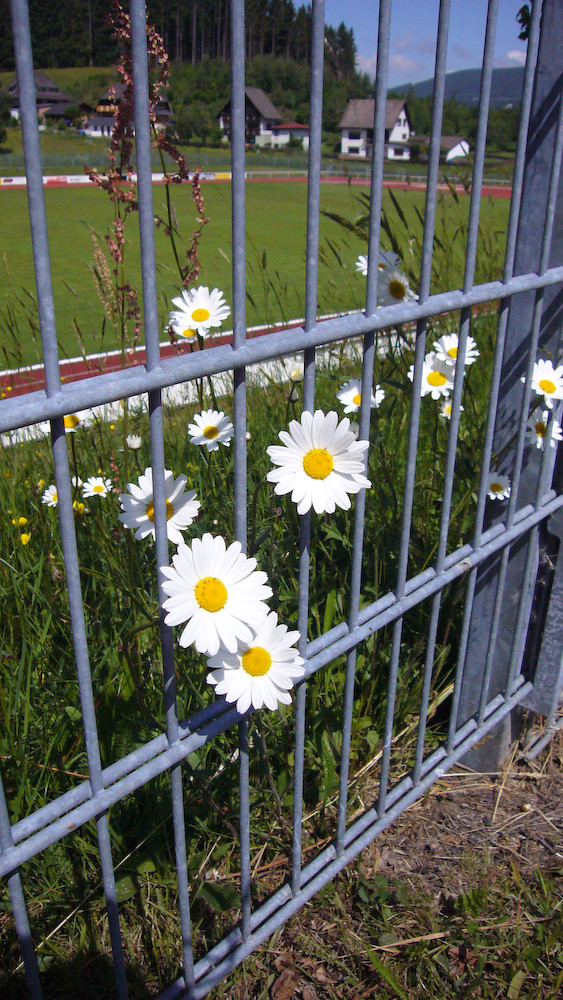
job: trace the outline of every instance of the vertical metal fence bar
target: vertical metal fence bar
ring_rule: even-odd
[[[372,174],[370,194],[370,224],[368,240],[368,275],[366,295],[366,315],[373,315],[377,307],[377,289],[385,132],[386,99],[391,11],[391,3],[384,0],[380,5],[377,44],[377,66],[375,82],[375,96],[372,160]],[[353,713],[356,660],[357,654],[355,648],[347,656],[343,709],[342,744],[340,769],[336,845],[337,853],[343,852],[346,827],[350,749]],[[351,629],[357,624],[360,597],[366,494],[362,489],[356,496],[352,555],[350,605],[348,624]],[[370,408],[375,353],[374,334],[371,332],[364,336],[359,433],[360,440],[369,440]],[[366,456],[366,472],[368,463]]]
[[[522,96],[521,112],[508,225],[503,280],[508,281],[513,276],[521,201],[527,149],[527,138],[532,106],[534,78],[539,40],[542,6],[541,1],[532,5],[530,28]],[[498,403],[503,357],[510,304],[509,300],[501,300],[489,395],[489,403],[483,450],[482,465],[475,520],[473,547],[478,549],[483,534],[487,491],[487,477],[492,453],[496,412]],[[455,743],[471,621],[474,603],[478,572],[476,567],[469,574],[455,675],[447,743],[448,752],[452,751]]]
[[[47,395],[55,395],[60,389],[58,355],[39,140],[29,18],[27,4],[21,0],[12,0],[14,43],[20,98],[20,105],[32,239],[45,370]],[[74,649],[86,748],[92,790],[94,794],[103,788],[103,782],[82,598],[64,421],[61,416],[51,422],[52,447],[58,499],[58,510]],[[127,986],[107,817],[105,813],[96,818],[97,835],[117,989],[120,1000],[127,1000]]]
[[[231,11],[231,128],[233,291],[233,347],[241,347],[246,338],[245,172],[245,35],[244,2],[233,0]],[[247,537],[246,457],[246,375],[244,367],[233,372],[234,444],[234,487],[235,535],[246,553]],[[243,940],[250,934],[251,901],[250,856],[249,751],[249,723],[245,719],[238,726],[239,750],[239,779],[240,813],[239,820],[241,863],[241,919]]]
[[[450,0],[440,0],[435,68],[429,157],[426,195],[419,295],[419,300],[424,301],[429,297],[430,289],[434,229],[437,195],[442,115],[445,92],[445,78],[450,7]],[[423,319],[418,322],[408,439],[399,560],[395,595],[399,601],[404,593],[407,576],[416,466],[418,434],[421,404],[422,367],[425,353],[427,321]],[[389,674],[378,806],[378,813],[381,818],[385,812],[389,775],[395,704],[399,665],[403,619],[399,618],[394,627]]]
[[[313,0],[312,16],[310,115],[310,134],[308,166],[305,311],[305,331],[315,329],[317,318],[320,182],[322,130],[323,71],[324,57],[324,0]],[[301,881],[301,852],[306,702],[306,683],[297,686],[295,715],[294,790],[292,845],[292,891],[298,891]],[[309,584],[311,529],[311,512],[300,516],[299,558],[298,630],[300,634],[298,648],[301,655],[306,657],[309,610]],[[307,349],[304,353],[304,374],[303,409],[313,413],[315,390],[315,349]]]
[[[40,980],[38,965],[32,938],[22,884],[20,873],[17,871],[7,878],[7,883],[13,910],[15,926],[22,955],[27,983],[32,1000],[43,1000],[43,993]],[[0,775],[0,853],[11,848],[13,844],[10,821],[1,774]]]
[[[149,371],[160,364],[159,328],[156,275],[149,102],[146,12],[144,0],[131,0],[130,13],[135,115],[135,135],[144,320],[147,367]],[[160,391],[150,391],[149,396],[149,424],[154,503],[155,540],[160,612],[160,627],[167,733],[169,744],[178,741],[177,689],[175,672],[172,629],[165,625],[162,607],[165,596],[162,588],[163,578],[161,570],[169,561],[164,473],[165,467],[162,400]],[[170,772],[174,838],[184,972],[187,988],[193,983],[193,957],[186,847],[183,787],[181,765],[176,765]]]
[[[470,202],[463,289],[466,294],[473,287],[479,230],[480,203],[485,155],[488,116],[494,57],[494,46],[498,13],[498,0],[490,0],[488,7],[480,89],[477,130]],[[437,572],[442,572],[446,556],[454,478],[462,394],[464,381],[466,348],[471,322],[471,309],[464,309],[461,313],[450,428],[448,438],[438,545],[435,567]],[[440,591],[433,599],[430,620],[415,756],[413,779],[417,784],[420,780],[423,756],[427,717],[442,596]]]

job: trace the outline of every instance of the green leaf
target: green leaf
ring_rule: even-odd
[[[520,968],[516,973],[511,980],[507,993],[508,1000],[515,1000],[519,997],[522,986],[528,974],[526,970]]]
[[[222,885],[206,883],[202,885],[198,894],[204,898],[214,909],[222,912],[234,908],[240,908],[241,903],[239,893],[235,887],[229,883]]]

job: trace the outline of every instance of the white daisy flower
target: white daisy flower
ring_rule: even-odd
[[[357,411],[361,403],[361,379],[353,379],[346,383],[338,390],[336,395],[340,402],[344,404],[344,412],[349,413]],[[385,398],[385,392],[378,384],[375,388],[375,394],[372,390],[370,404],[371,408],[378,407]]]
[[[287,371],[288,378],[293,382],[299,382],[303,380],[304,376],[304,366],[303,362],[298,362],[294,364]]]
[[[404,275],[394,266],[381,268],[378,280],[378,298],[380,306],[386,306],[395,304],[406,301],[417,300],[418,296],[410,289],[408,278]]]
[[[389,251],[384,251],[380,250],[379,253],[378,268],[381,270],[387,267],[395,267],[399,262],[399,256]],[[356,262],[356,270],[365,276],[367,276],[368,268],[368,255],[359,255],[359,256]]]
[[[421,387],[421,396],[423,397],[429,393],[433,399],[438,399],[442,396],[447,397],[453,388],[454,380],[454,371],[451,365],[438,361],[435,352],[430,352],[424,357]],[[408,376],[413,382],[414,378],[414,364],[409,369]]]
[[[451,419],[452,411],[452,400],[449,398],[445,398],[442,402],[440,409],[440,415],[446,419]],[[460,408],[460,412],[463,412],[464,409],[462,405]]]
[[[78,476],[73,476],[71,479],[72,486],[77,489],[83,486],[83,483],[82,479]]]
[[[136,451],[140,449],[142,444],[142,436],[132,434],[126,437],[126,443],[128,447],[132,450]]]
[[[273,464],[279,466],[267,473],[267,480],[274,483],[276,495],[290,493],[300,515],[305,514],[312,506],[317,513],[333,513],[336,506],[348,510],[351,505],[349,494],[357,494],[361,488],[370,488],[371,482],[365,477],[363,452],[368,448],[368,442],[355,440],[347,417],[338,424],[338,415],[333,411],[325,415],[318,409],[314,415],[305,411],[301,417],[301,422],[291,421],[288,432],[280,431],[279,436],[284,446],[271,446],[266,449]]]
[[[294,647],[299,637],[299,631],[288,632],[286,625],[278,624],[277,613],[270,612],[265,621],[256,631],[250,641],[239,645],[236,653],[220,648],[218,653],[208,660],[208,666],[212,672],[207,675],[207,682],[215,686],[216,695],[224,695],[229,703],[236,702],[237,710],[243,715],[249,708],[260,709],[263,705],[274,711],[278,703],[291,704],[290,690],[296,681],[304,675],[303,660]]]
[[[207,447],[208,451],[218,450],[220,443],[228,447],[234,433],[234,428],[232,423],[223,411],[207,410],[194,415],[194,423],[187,425],[191,443]]]
[[[204,338],[208,335],[212,327],[220,327],[223,322],[230,314],[230,309],[227,305],[220,290],[216,288],[211,291],[205,285],[197,288],[182,291],[181,297],[173,298],[172,302],[178,309],[169,313],[169,325],[177,335],[183,337],[189,341],[194,341],[198,334]]]
[[[58,504],[58,498],[57,489],[55,485],[50,485],[44,492],[42,496],[42,503],[47,505],[51,507],[56,507]]]
[[[492,499],[504,500],[510,498],[511,487],[510,480],[508,476],[499,473],[495,471],[490,471],[488,477],[487,488],[488,496]]]
[[[254,634],[266,619],[269,609],[264,602],[273,595],[265,573],[256,570],[256,559],[244,556],[239,542],[234,542],[227,548],[222,537],[205,533],[202,539],[194,539],[191,545],[180,544],[171,567],[163,567],[162,572],[166,579],[163,588],[168,597],[162,606],[167,613],[165,622],[169,627],[187,622],[179,641],[183,648],[193,643],[198,652],[212,656],[216,654],[222,644],[229,652],[235,653],[239,643],[251,643]]]
[[[555,369],[551,361],[547,360],[540,360],[535,362],[532,377],[532,388],[536,393],[544,395],[544,405],[550,409],[553,407],[553,400],[563,399],[563,364]]]
[[[66,433],[75,433],[81,423],[80,417],[75,414],[69,414],[64,416],[64,425]]]
[[[434,343],[435,352],[438,360],[455,366],[457,358],[459,338],[456,333],[445,334]],[[466,345],[465,366],[470,365],[474,363],[480,355],[475,341],[471,336],[467,336]]]
[[[127,529],[135,530],[135,537],[138,541],[149,535],[155,536],[153,483],[152,468],[148,467],[139,478],[138,483],[127,483],[128,493],[120,494],[119,499],[123,513],[117,516]],[[183,542],[182,530],[186,529],[198,515],[200,503],[196,498],[195,491],[183,491],[187,481],[186,475],[180,475],[175,479],[172,471],[164,470],[165,484],[167,527],[167,537],[172,543],[179,544]]]
[[[83,494],[84,498],[99,496],[104,497],[110,492],[112,491],[112,484],[110,479],[101,477],[90,477],[85,483],[83,489]]]
[[[549,410],[542,410],[538,407],[531,415],[528,421],[528,437],[531,442],[535,444],[537,448],[543,450],[545,438],[547,434],[548,422],[550,415]],[[557,442],[563,439],[562,429],[560,423],[552,417],[551,424],[552,422],[550,446],[555,447]]]

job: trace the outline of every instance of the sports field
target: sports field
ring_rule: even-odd
[[[103,244],[114,210],[106,195],[93,187],[45,190],[58,338],[62,353],[69,356],[119,347],[117,331],[106,321],[92,273],[93,257],[92,230]],[[303,315],[306,214],[306,183],[263,182],[247,184],[247,325],[267,324]],[[0,241],[3,273],[0,292],[1,367],[12,366],[17,358],[26,364],[40,360],[32,332],[37,318],[26,190],[0,190]],[[321,261],[319,271],[319,309],[321,313],[362,307],[365,279],[355,272],[354,261],[367,247],[360,237],[321,217]],[[227,183],[206,183],[203,188],[208,222],[200,242],[200,284],[221,288],[231,302],[231,186]],[[469,197],[441,194],[435,233],[446,253],[436,255],[449,272],[435,274],[433,292],[448,282],[461,283],[463,269],[464,233]],[[424,192],[396,191],[399,212],[388,191],[384,195],[384,209],[411,276],[417,274]],[[482,242],[478,262],[478,281],[499,277],[509,202],[486,198],[481,206]],[[160,307],[163,336],[172,295],[178,294],[178,274],[167,238],[160,227],[155,233]],[[369,189],[326,184],[321,188],[321,208],[353,220],[362,214],[361,194]],[[178,226],[180,254],[196,226],[190,186],[172,189]],[[132,286],[141,288],[136,216],[127,220],[124,274]],[[155,215],[164,214],[165,188],[154,187]],[[383,245],[390,247],[389,237],[382,236]]]

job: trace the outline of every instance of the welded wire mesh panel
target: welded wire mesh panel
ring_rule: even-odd
[[[74,674],[68,706],[86,769],[36,807],[15,815],[13,781],[0,787],[0,858],[31,996],[43,996],[32,905],[37,864],[72,841],[92,859],[105,905],[117,997],[128,996],[130,917],[123,904],[135,886],[126,863],[153,834],[167,840],[167,862],[173,871],[174,973],[161,987],[161,997],[203,997],[446,771],[499,726],[533,691],[534,668],[525,652],[540,560],[539,534],[563,502],[553,478],[560,372],[536,367],[540,348],[556,363],[560,352],[562,248],[556,226],[563,131],[556,2],[533,3],[503,273],[483,276],[480,221],[498,0],[488,5],[475,148],[460,237],[444,248],[437,224],[445,211],[440,162],[450,3],[440,2],[424,206],[416,239],[401,216],[418,254],[409,263],[397,256],[383,184],[392,3],[379,2],[370,192],[365,198],[367,247],[365,309],[319,321],[319,269],[328,254],[321,238],[321,158],[325,35],[323,0],[312,4],[310,118],[303,322],[247,339],[245,20],[241,0],[231,3],[232,341],[165,358],[161,357],[145,8],[142,0],[131,0],[130,28],[145,363],[62,385],[47,230],[28,14],[25,0],[11,0],[37,294],[46,389],[0,401],[0,431],[8,433],[49,421],[64,575],[54,577],[66,595]],[[224,517],[224,535],[267,567],[273,605],[298,634],[304,667],[292,705],[279,713],[245,711],[221,697],[199,700],[173,629],[165,621],[170,559],[166,455],[175,434],[164,394],[180,386],[191,415],[206,393],[233,417],[233,466],[223,470],[231,499],[202,530],[213,531]],[[140,397],[146,400],[152,476],[151,514],[155,558],[150,567],[127,549],[137,588],[151,592],[156,614],[138,629],[121,630],[119,596],[115,597],[117,677],[104,674],[107,650],[96,638],[96,610],[77,544],[75,484],[64,417],[87,408]],[[345,517],[330,519],[335,505],[313,502],[335,465],[336,425],[306,453],[299,475],[312,499],[297,511],[290,497],[276,497],[252,438],[259,423],[268,427],[275,446],[278,430],[268,394],[282,357],[302,363],[303,379],[290,381],[284,415],[334,411],[334,392],[348,378],[358,438],[371,488],[358,473],[351,510],[347,494],[334,494]],[[108,720],[128,683],[138,702],[136,739],[108,746]],[[149,704],[130,652],[135,635],[151,628],[152,641],[139,646],[139,666],[158,678]],[[462,242],[461,284],[436,273],[436,256],[450,263]],[[485,413],[477,441],[464,434],[464,413],[479,404]],[[529,447],[530,413],[542,394],[551,413],[532,417],[537,440]],[[359,810],[357,792],[369,771],[373,802]],[[258,523],[259,495],[270,490],[269,521]],[[202,917],[203,902],[229,914],[225,921]],[[531,218],[534,222],[536,256],[526,256]],[[159,871],[143,856],[133,874]],[[428,350],[435,338],[437,351],[452,352],[442,364]],[[137,833],[132,851],[122,831],[133,824]],[[313,844],[322,813],[324,847]],[[476,341],[487,375],[476,374]],[[233,859],[223,884],[217,864]],[[201,481],[213,491],[210,461]],[[439,396],[447,411],[426,407]],[[220,825],[215,838],[204,810]],[[392,426],[392,448],[382,445]]]

